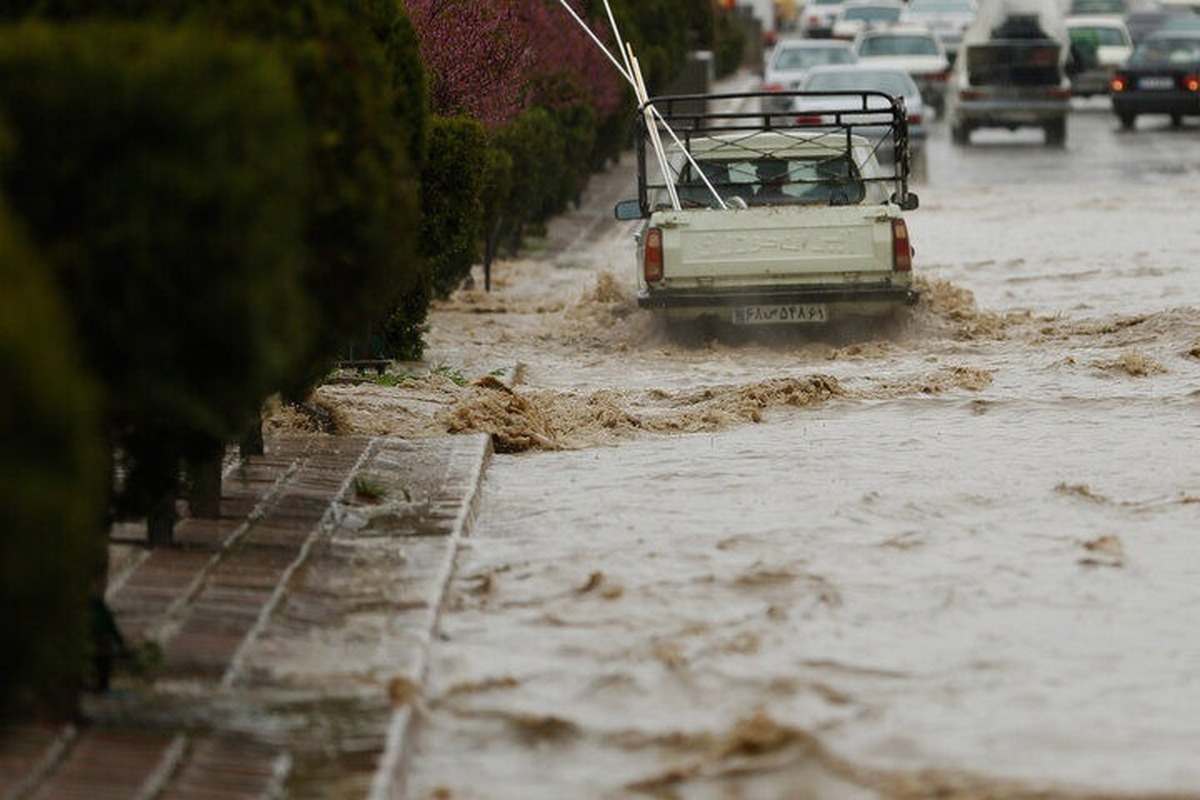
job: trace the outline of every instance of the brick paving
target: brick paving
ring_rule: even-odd
[[[428,648],[460,538],[470,531],[482,476],[491,456],[490,440],[484,434],[423,440],[376,437],[281,436],[268,440],[266,455],[228,464],[222,486],[221,517],[215,520],[184,519],[177,525],[175,547],[150,549],[133,544],[114,545],[108,599],[124,636],[133,643],[154,641],[163,657],[150,679],[117,681],[107,695],[87,698],[83,722],[56,727],[33,725],[10,731],[0,739],[0,799],[13,800],[132,798],[195,800],[242,798],[391,798],[404,796],[405,749],[412,708],[423,681]],[[353,486],[358,476],[386,489],[381,497],[356,497]],[[136,528],[121,526],[121,536],[136,535]]]

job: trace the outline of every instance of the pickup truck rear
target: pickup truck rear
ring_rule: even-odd
[[[918,297],[913,285],[913,253],[903,212],[917,208],[917,196],[908,191],[909,149],[904,101],[879,92],[791,93],[791,103],[804,96],[804,115],[759,114],[761,94],[650,97],[656,129],[643,122],[638,139],[638,198],[617,204],[616,217],[645,221],[637,235],[638,303],[674,321],[707,319],[737,325],[834,323],[853,319],[902,320]]]
[[[1045,145],[1059,147],[1065,145],[1071,90],[1066,67],[1069,54],[1069,39],[1056,0],[982,0],[976,17],[966,31],[950,79],[947,97],[947,114],[953,143],[968,146],[973,131],[984,128],[1007,128],[1035,127],[1043,129]]]

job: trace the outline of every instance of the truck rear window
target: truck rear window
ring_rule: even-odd
[[[859,204],[865,198],[865,188],[856,165],[845,155],[826,158],[770,158],[703,161],[700,165],[709,181],[726,201],[737,195],[751,205],[789,204]],[[712,205],[712,195],[690,163],[685,163],[677,187],[681,199],[693,204]]]

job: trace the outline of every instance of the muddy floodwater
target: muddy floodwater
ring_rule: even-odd
[[[610,220],[611,201],[633,189],[625,162],[594,181],[581,208],[555,223],[539,251],[494,266],[492,291],[463,290],[431,315],[427,375],[395,387],[329,386],[320,393],[346,429],[420,436],[467,430],[491,431],[497,446],[476,528],[461,552],[423,690],[408,789],[413,798],[550,798],[1200,797],[1200,186],[1195,127],[1118,136],[1112,118],[1089,108],[1074,114],[1068,150],[1052,152],[1017,136],[953,151],[936,125],[920,209],[908,215],[923,295],[906,334],[894,338],[815,331],[725,341],[664,331],[633,299],[631,228]],[[1090,170],[1100,146],[1150,159],[1144,169]]]

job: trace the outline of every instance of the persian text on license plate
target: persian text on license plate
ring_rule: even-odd
[[[1167,90],[1175,88],[1175,83],[1173,78],[1165,76],[1156,76],[1152,77],[1144,77],[1139,80],[1138,87],[1143,90]]]
[[[780,305],[750,305],[733,309],[733,323],[740,325],[790,323],[822,323],[827,321],[827,310],[825,304],[784,304]]]

